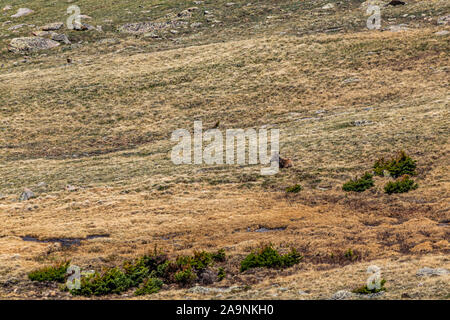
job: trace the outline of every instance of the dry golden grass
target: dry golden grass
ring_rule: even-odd
[[[90,269],[113,265],[151,250],[156,245],[172,255],[224,248],[229,256],[226,285],[251,285],[251,290],[230,294],[225,298],[300,298],[296,293],[299,289],[311,291],[306,299],[326,298],[339,289],[350,289],[364,283],[368,264],[379,264],[387,276],[389,292],[383,298],[399,298],[406,290],[414,298],[448,298],[448,277],[425,280],[421,290],[414,272],[424,266],[449,268],[449,153],[448,36],[434,35],[441,27],[427,26],[399,33],[372,31],[334,34],[320,33],[308,35],[278,34],[286,26],[280,22],[264,33],[237,35],[226,42],[206,43],[159,51],[149,50],[143,39],[122,39],[121,48],[133,45],[142,52],[108,51],[97,43],[70,53],[75,63],[67,65],[67,53],[36,57],[34,64],[14,69],[0,75],[0,190],[5,196],[0,202],[0,282],[17,276],[21,286],[0,288],[0,298],[41,297],[39,292],[51,289],[34,287],[25,279],[26,272],[62,259],[71,259],[74,264]],[[272,127],[281,129],[281,154],[293,159],[295,166],[271,177],[259,176],[260,166],[174,166],[170,159],[172,131],[179,128],[193,129],[193,120],[202,120],[205,128],[221,120],[219,129]],[[340,188],[346,180],[367,171],[379,157],[391,155],[402,148],[418,162],[418,189],[406,194],[388,196],[382,191],[386,178],[375,178],[376,187],[361,194],[344,193]],[[239,261],[254,248],[269,241],[282,250],[295,246],[305,257],[300,265],[284,271],[260,271],[238,274]],[[83,241],[79,247],[63,248],[57,244],[26,242],[20,237],[31,236],[41,239],[60,238],[80,238],[100,234],[108,237]],[[204,298],[173,287],[151,298]],[[18,203],[18,196],[25,186],[37,193],[36,199]],[[298,195],[285,194],[285,188],[299,183],[305,188]],[[348,261],[342,256],[349,248],[358,254],[356,261]],[[255,232],[258,227],[274,228],[285,227],[285,231]],[[290,288],[285,294],[270,286],[276,283]],[[355,120],[366,120],[368,125],[354,126]],[[71,192],[64,189],[68,183],[79,189]],[[46,187],[36,186],[44,180]]]

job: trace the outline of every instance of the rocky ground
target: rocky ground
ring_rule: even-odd
[[[449,299],[449,150],[448,67],[450,7],[448,1],[408,1],[405,5],[389,6],[389,1],[237,1],[57,1],[32,0],[0,3],[0,280],[0,299],[74,299],[56,284],[37,284],[28,280],[27,272],[67,259],[87,270],[114,266],[159,247],[173,257],[199,250],[225,249],[228,259],[222,265],[228,273],[224,281],[206,285],[199,282],[187,288],[171,285],[145,299]],[[260,175],[260,166],[248,165],[175,166],[170,159],[172,131],[179,128],[192,129],[194,120],[201,120],[206,128],[281,128],[281,154],[291,159],[294,165],[269,178]],[[343,183],[372,169],[375,160],[390,156],[403,149],[417,161],[417,189],[407,193],[387,195],[382,188],[392,177],[374,177],[374,187],[362,193],[342,191]],[[239,262],[251,251],[270,241],[280,252],[294,246],[304,257],[300,264],[287,269],[254,269],[239,273]],[[368,296],[350,292],[365,283],[370,265],[378,265],[386,281],[386,292]],[[381,5],[381,30],[368,30],[366,10],[369,4]],[[67,19],[77,11],[72,5],[80,6],[81,19],[70,27]],[[132,292],[104,298],[135,298]],[[302,185],[299,193],[286,192],[288,187]]]

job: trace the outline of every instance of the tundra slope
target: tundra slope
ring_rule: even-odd
[[[329,298],[337,290],[350,290],[364,284],[368,264],[380,265],[389,292],[379,298],[448,298],[448,276],[419,278],[415,272],[422,267],[449,268],[448,190],[449,186],[448,35],[435,34],[449,27],[437,24],[438,18],[448,13],[447,1],[417,1],[383,11],[383,26],[408,22],[408,31],[367,31],[361,1],[348,1],[326,11],[318,1],[283,1],[277,6],[266,0],[247,8],[239,1],[233,9],[221,2],[207,3],[200,10],[214,10],[221,23],[205,22],[202,28],[162,34],[159,39],[115,33],[115,28],[130,21],[122,10],[125,0],[105,11],[101,9],[103,2],[84,1],[82,7],[93,19],[92,24],[113,21],[102,33],[91,31],[71,34],[67,32],[75,46],[60,46],[50,51],[31,53],[28,58],[6,51],[9,38],[30,31],[26,28],[4,38],[2,57],[5,65],[0,76],[0,176],[0,218],[0,282],[1,298],[69,298],[55,286],[30,284],[25,273],[67,258],[85,270],[118,265],[123,261],[152,250],[155,245],[173,255],[224,248],[229,256],[226,265],[227,277],[219,286],[238,287],[226,292],[167,287],[151,298],[217,297],[232,298]],[[269,178],[259,175],[260,166],[174,166],[170,160],[170,134],[177,128],[191,128],[197,118],[212,127],[220,120],[219,129],[274,127],[281,128],[281,154],[293,159],[294,165]],[[391,155],[402,148],[418,161],[417,189],[405,194],[388,195],[383,192],[384,178],[375,177],[375,187],[362,193],[344,193],[342,183],[369,170],[377,158]],[[282,251],[294,247],[305,256],[300,265],[284,270],[252,270],[239,273],[239,262],[253,249],[269,241]],[[26,2],[37,13],[17,22],[41,25],[62,19],[41,1]],[[24,235],[42,240],[56,238],[86,238],[93,235],[106,235],[68,247],[53,243],[23,241]],[[191,6],[181,2],[168,2],[170,6],[159,5],[151,14],[162,20]],[[17,200],[24,187],[32,189],[37,197],[21,203]],[[297,194],[286,194],[285,189],[299,183],[304,188]],[[355,253],[355,259],[344,259],[348,249]],[[130,11],[144,12],[133,5],[129,2]],[[269,232],[255,232],[263,227]]]

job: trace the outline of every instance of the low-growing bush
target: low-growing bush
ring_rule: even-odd
[[[415,180],[410,179],[408,175],[403,176],[403,177],[392,182],[392,181],[388,182],[385,186],[384,189],[387,194],[400,193],[404,193],[418,188],[418,184],[413,181]]]
[[[223,281],[221,280],[225,279],[226,275],[225,269],[223,267],[219,267],[217,277],[218,277],[218,281]]]
[[[403,151],[400,151],[396,156],[389,160],[382,158],[376,161],[373,167],[375,175],[383,176],[385,170],[389,172],[391,176],[395,178],[399,177],[403,175],[416,175],[416,162],[409,156]]]
[[[369,173],[365,173],[361,178],[357,179],[353,179],[346,182],[343,186],[343,190],[345,191],[349,191],[362,192],[374,186],[373,175]]]
[[[188,266],[183,270],[176,273],[175,272],[174,278],[176,282],[180,284],[185,286],[192,283],[197,277],[196,275],[190,266]]]
[[[212,254],[212,259],[215,261],[220,262],[224,262],[226,260],[226,256],[225,251],[224,249],[220,249],[215,253]]]
[[[144,295],[156,293],[161,289],[163,285],[163,281],[157,278],[147,278],[143,283],[142,286],[135,291],[135,295]]]
[[[70,264],[70,260],[59,264],[55,266],[46,267],[33,271],[28,274],[28,278],[32,281],[43,282],[61,282],[61,283],[65,281],[66,277],[67,270]]]
[[[301,185],[297,184],[296,185],[286,188],[286,192],[289,193],[297,193],[301,191],[303,189]]]
[[[79,289],[73,289],[69,291],[74,295],[89,296],[98,296],[110,294],[119,294],[131,288],[134,284],[133,280],[125,273],[118,268],[110,268],[112,269],[107,269],[101,273],[97,272],[92,275],[82,278],[81,279],[81,285]]]
[[[288,253],[284,255],[280,255],[271,245],[267,245],[259,250],[251,253],[244,259],[241,263],[240,271],[242,272],[247,270],[251,268],[263,267],[272,268],[283,268],[292,266],[299,263],[302,257],[294,248]]]
[[[369,289],[366,284],[365,286],[364,286],[353,290],[353,293],[362,294],[372,294],[377,293],[382,291],[386,291],[386,289],[384,286],[384,285],[386,282],[385,278],[384,280],[383,278],[380,283],[380,288],[377,288]]]

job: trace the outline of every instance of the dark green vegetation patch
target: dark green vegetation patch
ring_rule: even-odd
[[[362,192],[374,186],[373,175],[369,173],[365,173],[361,178],[357,179],[353,179],[346,182],[343,186],[343,190],[345,191],[349,191]]]
[[[289,193],[297,193],[301,191],[303,189],[301,185],[297,184],[296,185],[286,188],[286,192]]]
[[[262,267],[271,268],[287,268],[299,263],[303,257],[293,248],[290,252],[284,255],[280,255],[271,245],[268,245],[256,251],[249,254],[241,263],[240,271],[242,272],[252,268]]]
[[[397,155],[389,160],[382,158],[376,161],[373,167],[375,175],[384,176],[384,171],[388,171],[391,176],[395,178],[405,175],[409,175],[411,176],[416,175],[416,162],[409,156],[403,151],[400,151]]]
[[[31,272],[28,274],[28,278],[32,281],[43,282],[64,282],[65,280],[67,270],[70,264],[70,261],[67,261],[54,266],[45,267]]]
[[[384,189],[387,194],[400,193],[404,193],[418,188],[418,184],[413,181],[415,180],[410,179],[408,175],[406,175],[394,181],[391,181],[386,184],[384,188]]]

